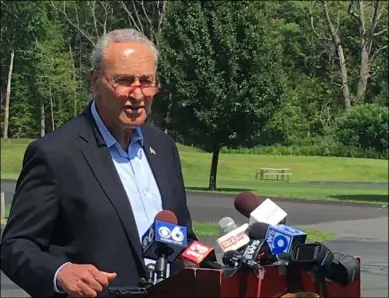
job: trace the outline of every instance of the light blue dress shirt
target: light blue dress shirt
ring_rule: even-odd
[[[93,100],[91,107],[91,113],[102,136],[108,148],[114,164],[124,188],[133,211],[139,236],[139,245],[141,242],[141,238],[153,222],[155,217],[158,212],[162,211],[162,202],[160,192],[149,164],[143,148],[143,137],[140,128],[133,130],[128,150],[125,151],[111,134],[103,122],[98,113],[95,104]],[[57,271],[54,277],[54,291],[59,292],[56,285],[57,275],[59,271],[65,264],[63,264]],[[156,261],[145,258],[145,266]],[[167,278],[169,275],[170,267],[168,264],[167,273]]]
[[[94,119],[101,134],[105,141],[128,198],[132,208],[137,226],[140,240],[142,236],[152,224],[157,213],[163,210],[162,205],[161,196],[153,174],[143,149],[143,137],[140,128],[133,130],[129,147],[127,151],[124,150],[111,134],[100,118],[96,109],[94,100],[91,106],[91,111]]]

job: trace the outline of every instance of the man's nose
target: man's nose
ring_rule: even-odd
[[[129,96],[134,99],[137,100],[141,100],[145,97],[144,96],[142,92],[141,88],[139,85],[135,87],[132,91]]]

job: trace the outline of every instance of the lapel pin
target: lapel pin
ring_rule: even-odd
[[[156,153],[152,147],[150,147],[150,153],[156,155]]]

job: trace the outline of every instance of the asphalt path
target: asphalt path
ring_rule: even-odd
[[[283,199],[275,199],[278,205],[288,213],[288,224],[294,226],[302,226],[311,227],[335,233],[337,239],[326,243],[331,250],[343,253],[361,257],[362,283],[362,289],[363,297],[388,297],[388,209],[375,205],[367,205],[351,203],[340,203]],[[235,210],[233,205],[234,195],[222,194],[215,194],[196,192],[187,192],[188,204],[193,220],[202,222],[209,221],[217,221],[224,216],[231,216],[239,225],[248,221]],[[26,297],[27,295],[1,273],[1,297]],[[1,181],[1,191],[6,193],[6,203],[11,203],[15,186],[13,181]],[[200,239],[215,247],[215,239]],[[216,249],[217,255],[220,260],[221,255],[220,251]]]

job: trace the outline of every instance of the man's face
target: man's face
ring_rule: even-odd
[[[148,45],[137,42],[123,42],[119,43],[111,43],[108,47],[101,66],[101,70],[91,70],[91,80],[99,112],[107,125],[118,125],[121,129],[138,127],[144,123],[151,109],[152,99],[155,94],[156,72],[155,74],[156,64],[155,57],[153,51]]]

